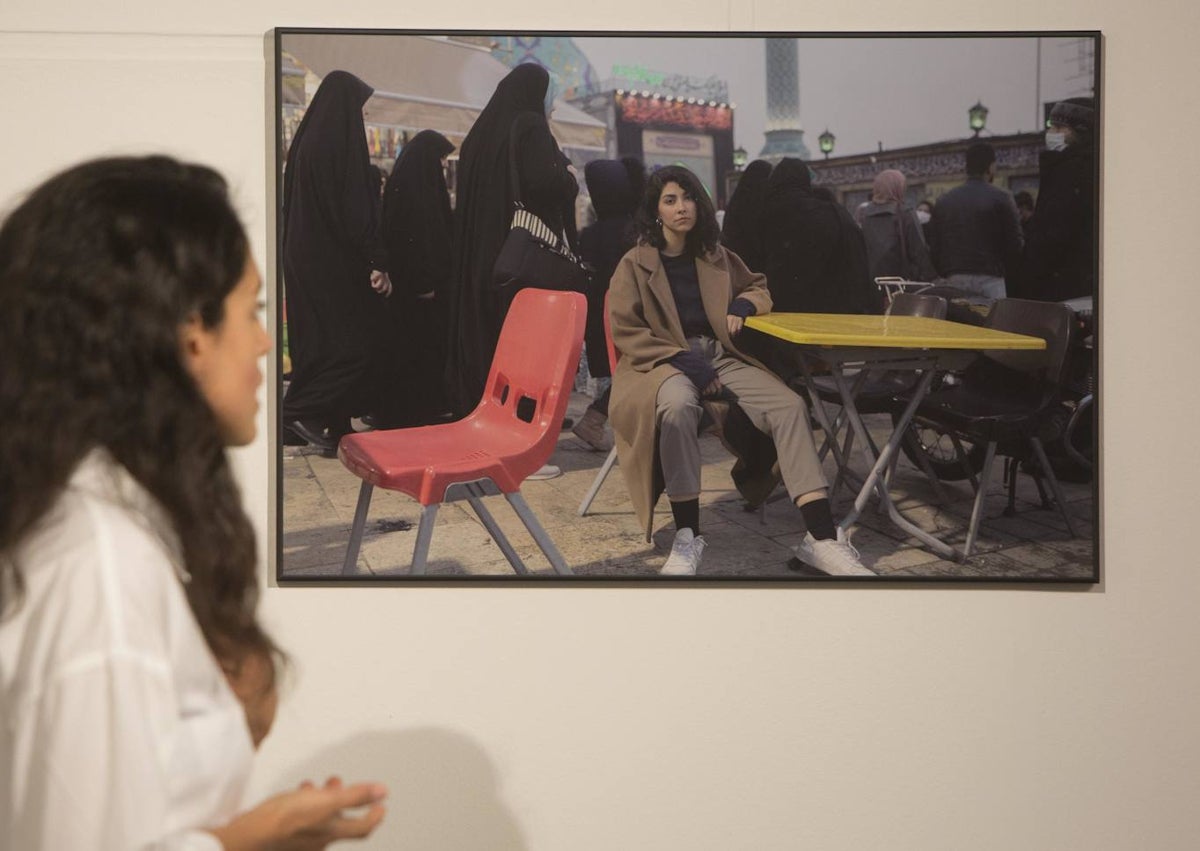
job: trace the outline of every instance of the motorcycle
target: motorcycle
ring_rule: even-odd
[[[1095,449],[1095,322],[1092,296],[1063,301],[1074,313],[1066,371],[1059,411],[1051,420],[1043,437],[1048,458],[1057,477],[1062,481],[1087,482],[1092,477]],[[985,447],[963,442],[937,424],[916,416],[910,424],[901,444],[902,451],[919,470],[927,466],[939,480],[952,482],[975,478],[983,466]],[[951,306],[947,319],[983,325],[984,315],[961,299],[962,293],[951,288],[930,286],[917,291],[946,297]],[[935,387],[953,384],[958,379],[952,372],[935,378]],[[1017,467],[1014,462],[1004,477],[1010,484],[1010,506]],[[1036,473],[1036,462],[1024,461],[1025,470]],[[893,422],[899,419],[899,412],[893,412]],[[1040,477],[1034,477],[1041,493]],[[1048,501],[1042,491],[1043,503]]]

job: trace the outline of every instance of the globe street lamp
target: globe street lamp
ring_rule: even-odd
[[[825,159],[828,159],[829,155],[834,149],[836,137],[826,128],[824,132],[818,137],[819,148],[823,152]]]
[[[748,154],[746,150],[740,146],[733,151],[733,163],[736,170],[740,171],[746,166]]]
[[[986,124],[987,115],[989,110],[981,102],[977,101],[977,103],[969,109],[969,125],[974,133],[974,137],[978,137],[981,130],[983,130]]]

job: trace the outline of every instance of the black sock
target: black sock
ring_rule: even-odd
[[[691,529],[695,535],[699,536],[699,499],[695,499],[680,501],[670,501],[675,524],[677,531],[687,528]]]
[[[799,506],[806,526],[815,540],[828,540],[836,538],[836,528],[832,516],[830,504],[828,498],[821,498]]]

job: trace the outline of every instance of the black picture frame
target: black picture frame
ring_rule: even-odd
[[[406,584],[519,586],[542,585],[597,587],[614,584],[709,585],[732,586],[767,583],[798,585],[830,583],[878,586],[900,584],[1006,586],[1084,586],[1101,581],[1100,485],[1100,251],[1103,145],[1102,32],[1090,30],[973,32],[724,32],[488,32],[473,30],[410,30],[279,27],[271,33],[268,80],[274,99],[270,105],[271,175],[274,191],[273,266],[268,267],[275,311],[275,369],[269,392],[274,495],[272,564],[274,581],[281,585],[355,585]],[[878,577],[835,577],[822,575],[786,557],[780,549],[803,531],[799,513],[782,501],[771,506],[762,530],[751,528],[757,517],[736,507],[737,493],[723,484],[719,494],[702,503],[708,515],[717,516],[722,548],[710,548],[701,574],[684,580],[658,575],[657,570],[670,548],[672,522],[664,500],[658,505],[654,543],[644,543],[626,496],[625,514],[614,508],[588,538],[589,517],[576,517],[573,531],[561,516],[547,524],[550,539],[571,538],[570,553],[586,552],[586,564],[568,557],[574,576],[556,575],[519,525],[511,527],[497,496],[494,514],[506,529],[518,529],[509,537],[532,572],[523,576],[510,571],[493,539],[477,551],[488,572],[476,572],[473,556],[431,558],[428,572],[417,577],[407,573],[419,506],[413,501],[397,514],[395,499],[373,505],[367,539],[378,551],[395,554],[372,566],[370,552],[360,557],[359,572],[344,576],[339,567],[347,542],[359,480],[334,459],[320,458],[307,449],[285,447],[281,437],[286,345],[282,223],[283,173],[287,146],[311,93],[313,81],[337,66],[356,74],[381,89],[367,72],[379,51],[354,49],[354,45],[394,39],[398,66],[408,63],[405,45],[470,44],[476,63],[482,51],[495,62],[494,80],[510,69],[487,44],[508,44],[510,52],[525,50],[535,57],[538,41],[570,39],[586,57],[590,41],[604,39],[652,47],[652,40],[702,47],[709,38],[730,49],[766,39],[796,39],[800,45],[822,46],[831,58],[821,77],[827,82],[871,62],[870,46],[886,57],[874,70],[882,87],[894,85],[897,79],[928,80],[926,61],[946,81],[956,80],[956,67],[933,48],[963,41],[973,49],[959,61],[977,66],[991,59],[991,46],[1035,45],[1038,59],[1036,91],[1028,97],[1034,117],[1017,132],[982,132],[1011,164],[1002,179],[1011,192],[1037,183],[1036,150],[1052,100],[1069,94],[1049,91],[1050,62],[1077,50],[1072,95],[1084,90],[1095,99],[1096,124],[1092,179],[1095,192],[1092,269],[1096,286],[1086,312],[1088,343],[1075,354],[1082,364],[1073,396],[1075,420],[1090,431],[1091,481],[1070,487],[1069,508],[1082,533],[1070,540],[1052,519],[1056,512],[1031,509],[1024,484],[1020,494],[1021,510],[1014,519],[999,515],[1004,497],[994,492],[988,502],[981,533],[990,537],[984,548],[964,564],[934,558],[882,571]],[[816,175],[842,174],[844,182],[830,182],[836,199],[851,207],[867,188],[861,176],[891,165],[904,170],[904,162],[960,159],[971,139],[967,123],[968,101],[953,107],[962,113],[962,137],[890,143],[820,158],[816,124],[809,126],[812,156],[809,161]],[[726,101],[719,101],[713,89],[710,108],[732,106],[733,123],[727,134],[715,131],[711,147],[713,195],[719,205],[726,201],[739,175],[733,159],[739,148],[736,102],[740,96],[730,88]],[[616,97],[614,87],[582,90],[578,85],[562,87],[573,113],[595,116],[606,110],[611,118]],[[872,506],[858,520],[870,533],[866,549],[876,554],[890,540],[896,552],[920,552],[901,532],[884,530]],[[418,127],[376,125],[369,143],[376,165],[383,165]],[[624,154],[639,128],[618,118],[615,126],[604,124],[605,155]],[[625,67],[626,81],[644,84],[647,96],[661,95],[654,86],[667,86],[663,68]],[[746,555],[763,537],[775,544],[768,569],[745,568]],[[300,480],[317,482],[327,495],[327,509],[299,502]],[[389,97],[434,107],[448,99],[425,96],[419,91],[385,91]],[[961,175],[948,170],[926,178],[921,186],[943,192]],[[573,459],[569,475],[601,466],[604,453],[589,453],[583,460]],[[679,74],[673,84],[685,87],[721,81],[715,71],[707,81],[695,74]],[[464,84],[464,91],[476,85],[468,105],[478,111],[490,96],[473,81]],[[456,144],[464,133],[462,102],[452,102],[445,110],[456,111]],[[303,46],[322,42],[339,45],[317,57],[306,55]],[[888,117],[901,103],[897,100],[882,110],[879,135],[887,137]],[[896,62],[899,43],[908,42],[914,65]],[[993,83],[1012,78],[1011,68],[996,66]],[[738,569],[708,568],[723,558],[738,561]],[[625,487],[619,476],[611,476],[605,487],[621,493]],[[579,485],[558,486],[564,506]],[[959,509],[940,511],[951,522],[966,521]],[[443,534],[455,539],[464,527],[452,524]],[[802,72],[800,114],[806,119],[804,80]],[[789,521],[797,534],[772,532]],[[591,112],[581,106],[589,96],[596,99]],[[638,98],[642,92],[631,86],[620,90]],[[648,118],[647,128],[671,129]],[[982,93],[970,96],[978,106],[986,99]],[[432,115],[436,109],[413,110],[412,114]],[[612,85],[615,75],[593,82]],[[488,537],[476,521],[479,541]],[[930,91],[924,101],[937,101],[937,93]],[[565,430],[559,446],[573,439]],[[850,43],[860,43],[862,50],[849,50]],[[322,480],[346,479],[326,486]],[[583,162],[577,162],[582,183]]]

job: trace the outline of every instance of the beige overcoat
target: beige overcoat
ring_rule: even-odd
[[[621,260],[610,283],[609,310],[612,335],[620,357],[613,379],[609,410],[618,458],[636,513],[650,541],[654,506],[664,487],[657,459],[656,397],[661,383],[680,371],[666,362],[675,355],[689,350],[669,282],[657,249],[644,243],[630,250]],[[738,350],[729,336],[726,316],[731,302],[740,296],[754,305],[757,314],[767,314],[773,306],[764,275],[751,272],[736,254],[719,245],[715,251],[695,260],[704,310],[716,337],[729,355],[764,369],[760,362]]]

